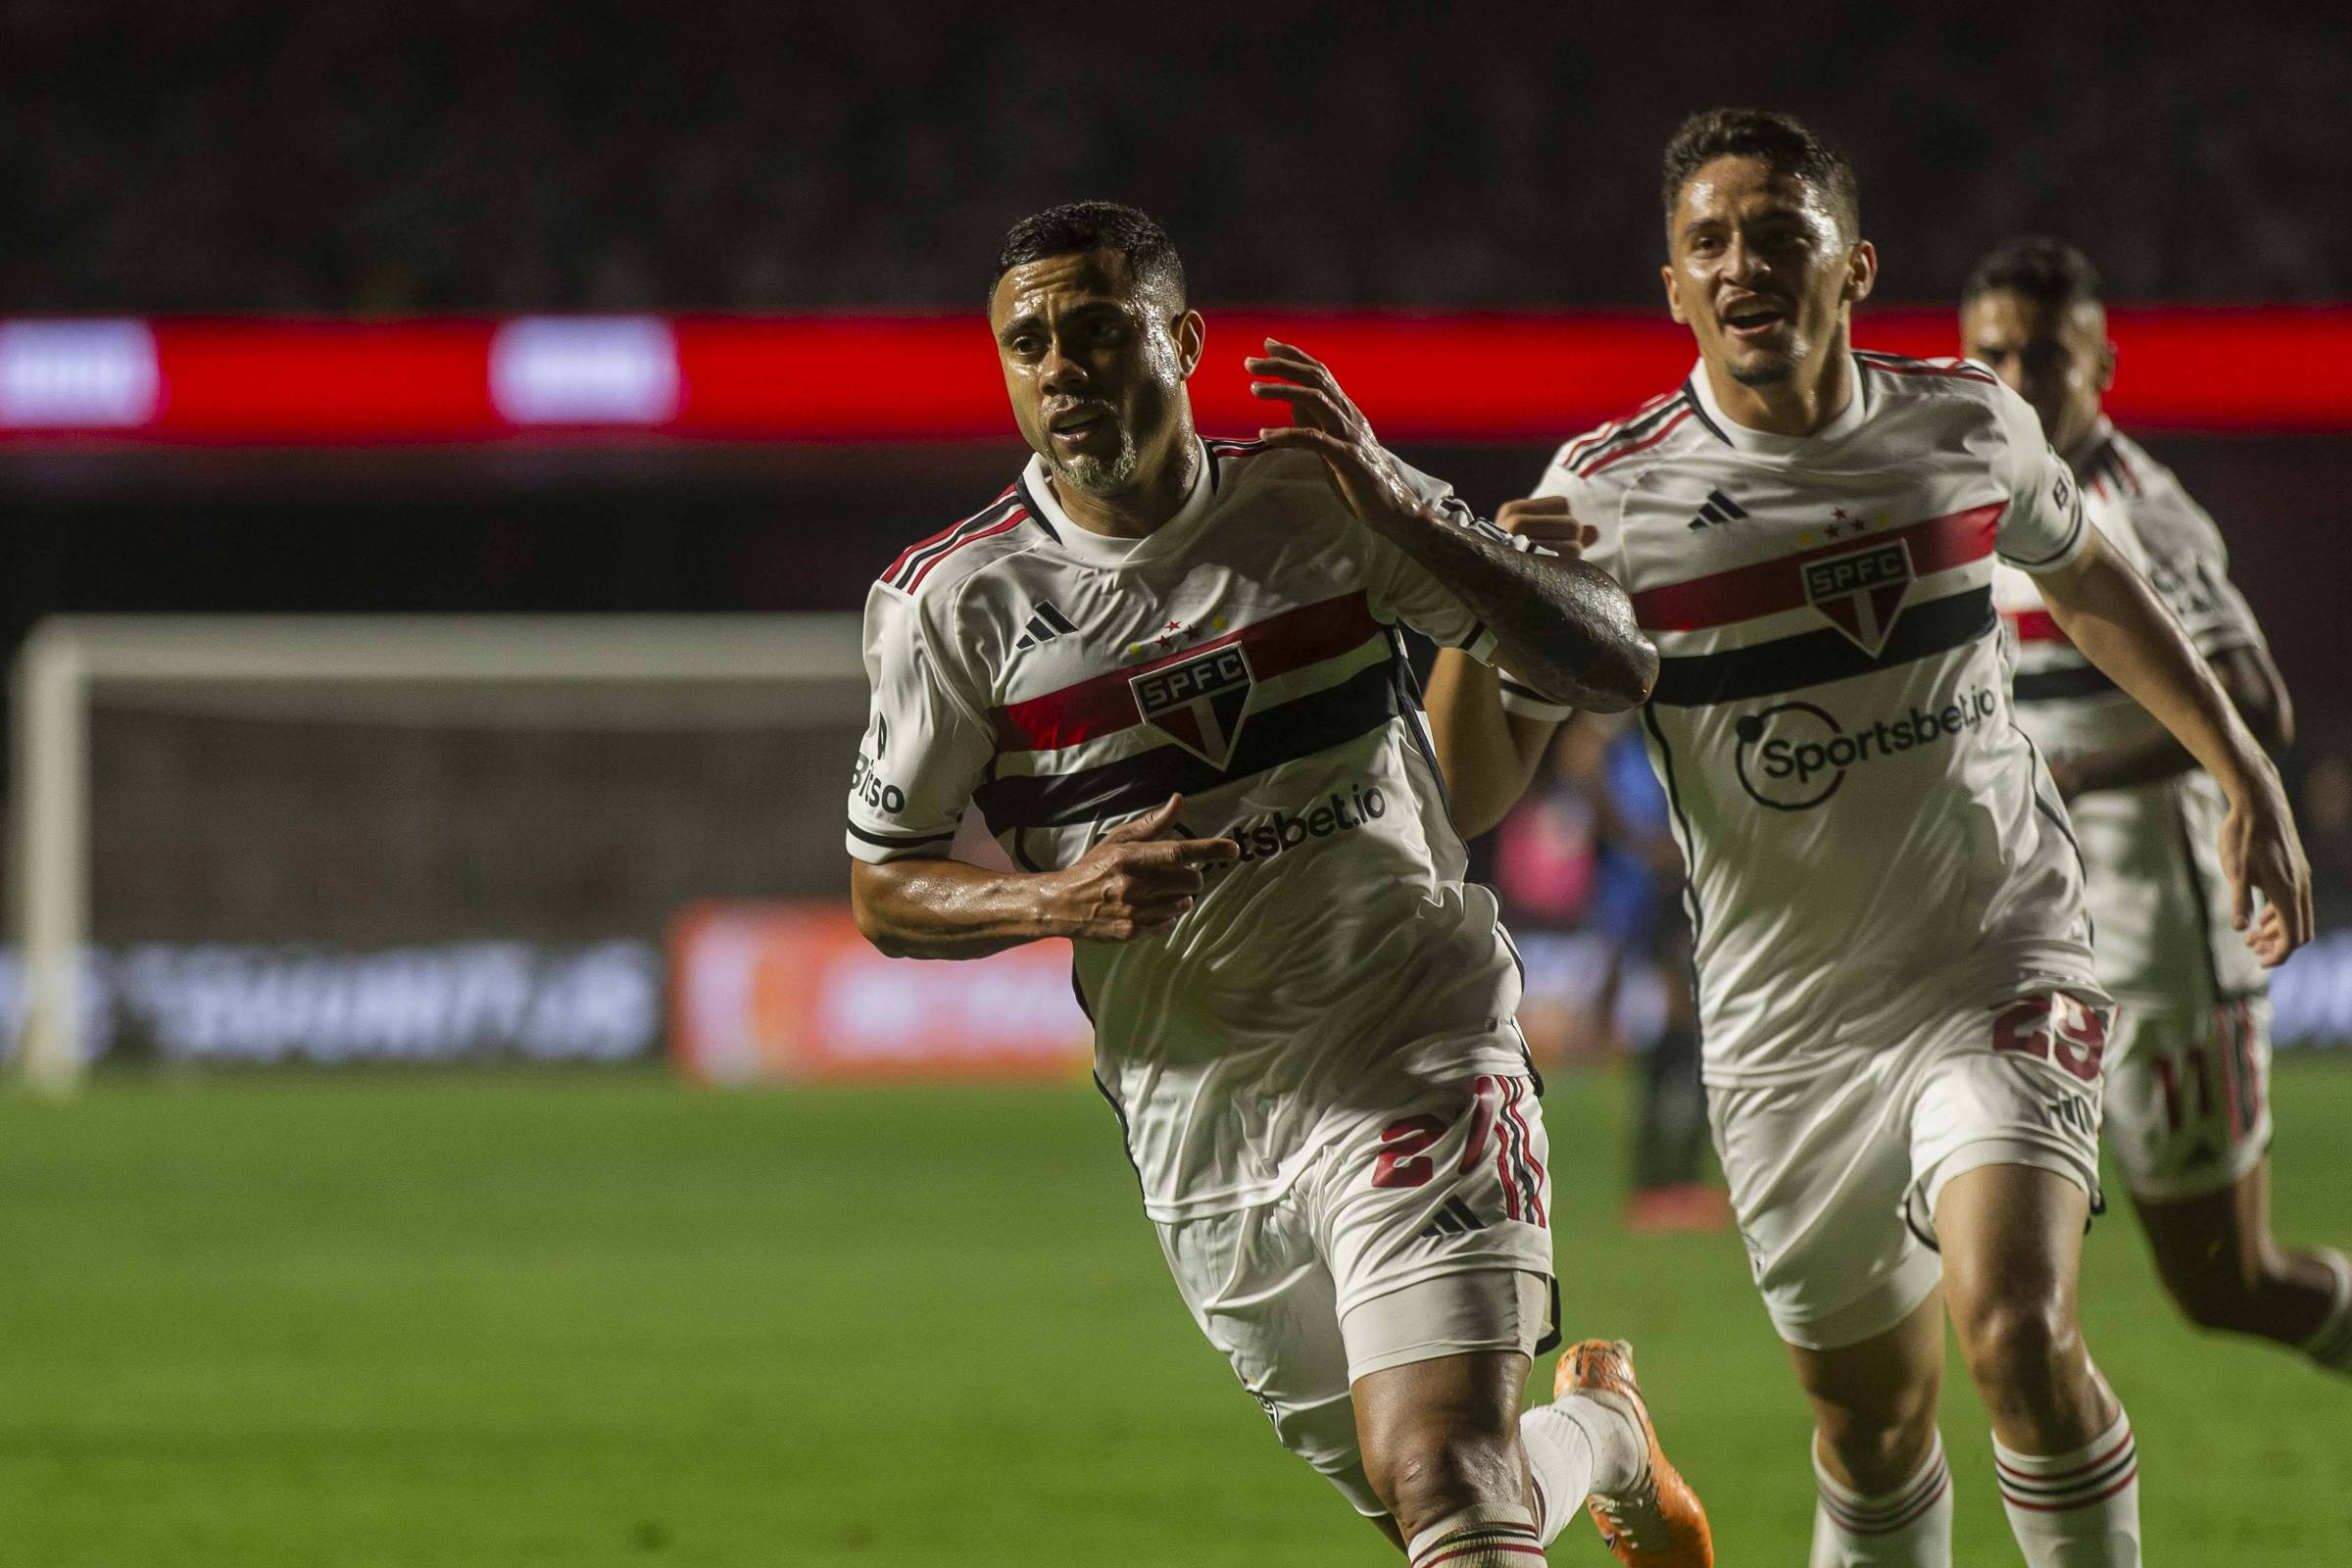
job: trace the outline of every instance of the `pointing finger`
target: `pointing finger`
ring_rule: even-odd
[[[1239,847],[1236,841],[1226,838],[1178,840],[1168,844],[1166,858],[1169,862],[1188,865],[1204,865],[1230,862],[1239,859]]]

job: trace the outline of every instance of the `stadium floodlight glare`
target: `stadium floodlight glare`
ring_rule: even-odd
[[[18,658],[13,714],[13,914],[24,956],[27,1005],[15,1058],[18,1077],[43,1092],[70,1093],[85,1068],[77,970],[90,924],[90,709],[94,695],[111,688],[216,695],[302,684],[383,693],[503,687],[525,704],[561,704],[564,724],[600,723],[574,696],[592,687],[639,692],[662,711],[624,715],[616,722],[695,724],[693,714],[672,715],[680,690],[762,691],[787,721],[798,693],[810,710],[833,715],[861,705],[864,680],[858,616],[838,613],[666,615],[108,615],[52,617],[33,627]]]

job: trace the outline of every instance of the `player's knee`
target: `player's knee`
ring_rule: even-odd
[[[1522,1503],[1524,1487],[1519,1459],[1506,1438],[1496,1435],[1431,1430],[1397,1437],[1381,1455],[1367,1457],[1374,1488],[1408,1540],[1429,1524],[1470,1507]]]
[[[1972,1377],[1984,1396],[2007,1404],[2043,1405],[2066,1385],[2084,1359],[2080,1328],[2074,1315],[2055,1295],[2026,1294],[1998,1298],[1954,1320]]]
[[[1885,1492],[1914,1475],[1932,1445],[1935,1426],[1935,1396],[1931,1390],[1919,1396],[1870,1410],[1851,1409],[1816,1402],[1816,1422],[1821,1441],[1848,1476],[1866,1493]]]

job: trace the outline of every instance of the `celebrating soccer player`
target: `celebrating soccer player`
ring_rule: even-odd
[[[872,708],[848,805],[854,898],[861,928],[890,954],[965,958],[1043,937],[1073,937],[1078,996],[1097,1025],[1098,1083],[1117,1113],[1166,1257],[1189,1307],[1290,1446],[1427,1568],[1518,1568],[1586,1501],[1621,1560],[1676,1568],[1711,1561],[1704,1514],[1660,1452],[1622,1343],[1588,1342],[1564,1355],[1555,1402],[1518,1415],[1531,1356],[1552,1339],[1556,1314],[1539,1089],[1515,1021],[1518,974],[1491,894],[1466,883],[1396,629],[1410,625],[1563,703],[1621,710],[1646,695],[1656,664],[1622,591],[1595,567],[1531,552],[1387,454],[1328,370],[1300,350],[1273,342],[1244,365],[1294,422],[1255,441],[1200,441],[1187,400],[1204,336],[1167,236],[1133,209],[1084,202],[1016,224],[999,257],[989,315],[1016,423],[1036,457],[986,510],[904,551],[870,593],[865,620]],[[994,870],[948,857],[972,808],[1012,867]]]
[[[2107,1050],[2104,1138],[2122,1171],[2167,1290],[2192,1322],[2293,1346],[2334,1372],[2352,1374],[2352,1265],[2335,1250],[2287,1250],[2269,1235],[2269,1010],[2265,970],[2230,932],[2230,887],[2214,849],[2229,804],[2210,773],[2071,644],[2023,574],[2002,567],[1994,575],[1995,602],[2017,636],[2019,723],[2042,750],[2069,808],[2084,858],[2099,977],[2122,1007]],[[1967,281],[1960,316],[1965,350],[2027,399],[2071,468],[2102,532],[2135,557],[2255,733],[2275,750],[2292,733],[2289,702],[2251,610],[2229,576],[2227,552],[2217,527],[2172,473],[2112,425],[2100,408],[2116,367],[2096,271],[2079,249],[2052,239],[2023,238],[1996,249]]]
[[[2251,955],[2274,964],[2310,935],[2310,880],[2276,772],[2212,673],[2140,575],[2085,517],[2079,487],[2026,404],[1981,368],[1851,351],[1850,317],[1877,274],[1849,165],[1787,116],[1723,109],[1687,121],[1665,153],[1666,300],[1696,339],[1701,365],[1683,385],[1561,449],[1531,500],[1505,509],[1517,529],[1600,565],[1625,587],[1663,660],[1643,720],[1686,854],[1713,1126],[1756,1280],[1817,1418],[1815,1565],[1949,1563],[1951,1486],[1935,1420],[1947,1315],[1989,1414],[2007,1517],[2031,1568],[2139,1562],[2135,1449],[2123,1408],[2085,1351],[2075,1307],[2082,1234],[2095,1204],[2102,1068],[2112,1008],[2093,962],[2079,853],[2050,773],[2011,719],[2010,668],[1990,596],[1995,557],[2032,576],[2053,624],[2203,764],[2229,802],[2214,851]],[[1511,793],[1525,772],[1510,730],[1447,702],[1432,721],[1456,739],[1464,791]],[[1564,713],[1504,669],[1502,703],[1524,718]]]

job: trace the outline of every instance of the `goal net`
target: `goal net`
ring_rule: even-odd
[[[0,1048],[13,1045],[15,1071],[42,1087],[67,1088],[92,1063],[625,1056],[654,1048],[663,1017],[662,941],[681,909],[712,900],[840,899],[847,881],[838,829],[841,795],[863,716],[864,686],[856,615],[505,616],[57,617],[34,628],[21,657],[12,697],[10,888],[15,946],[0,977]]]

